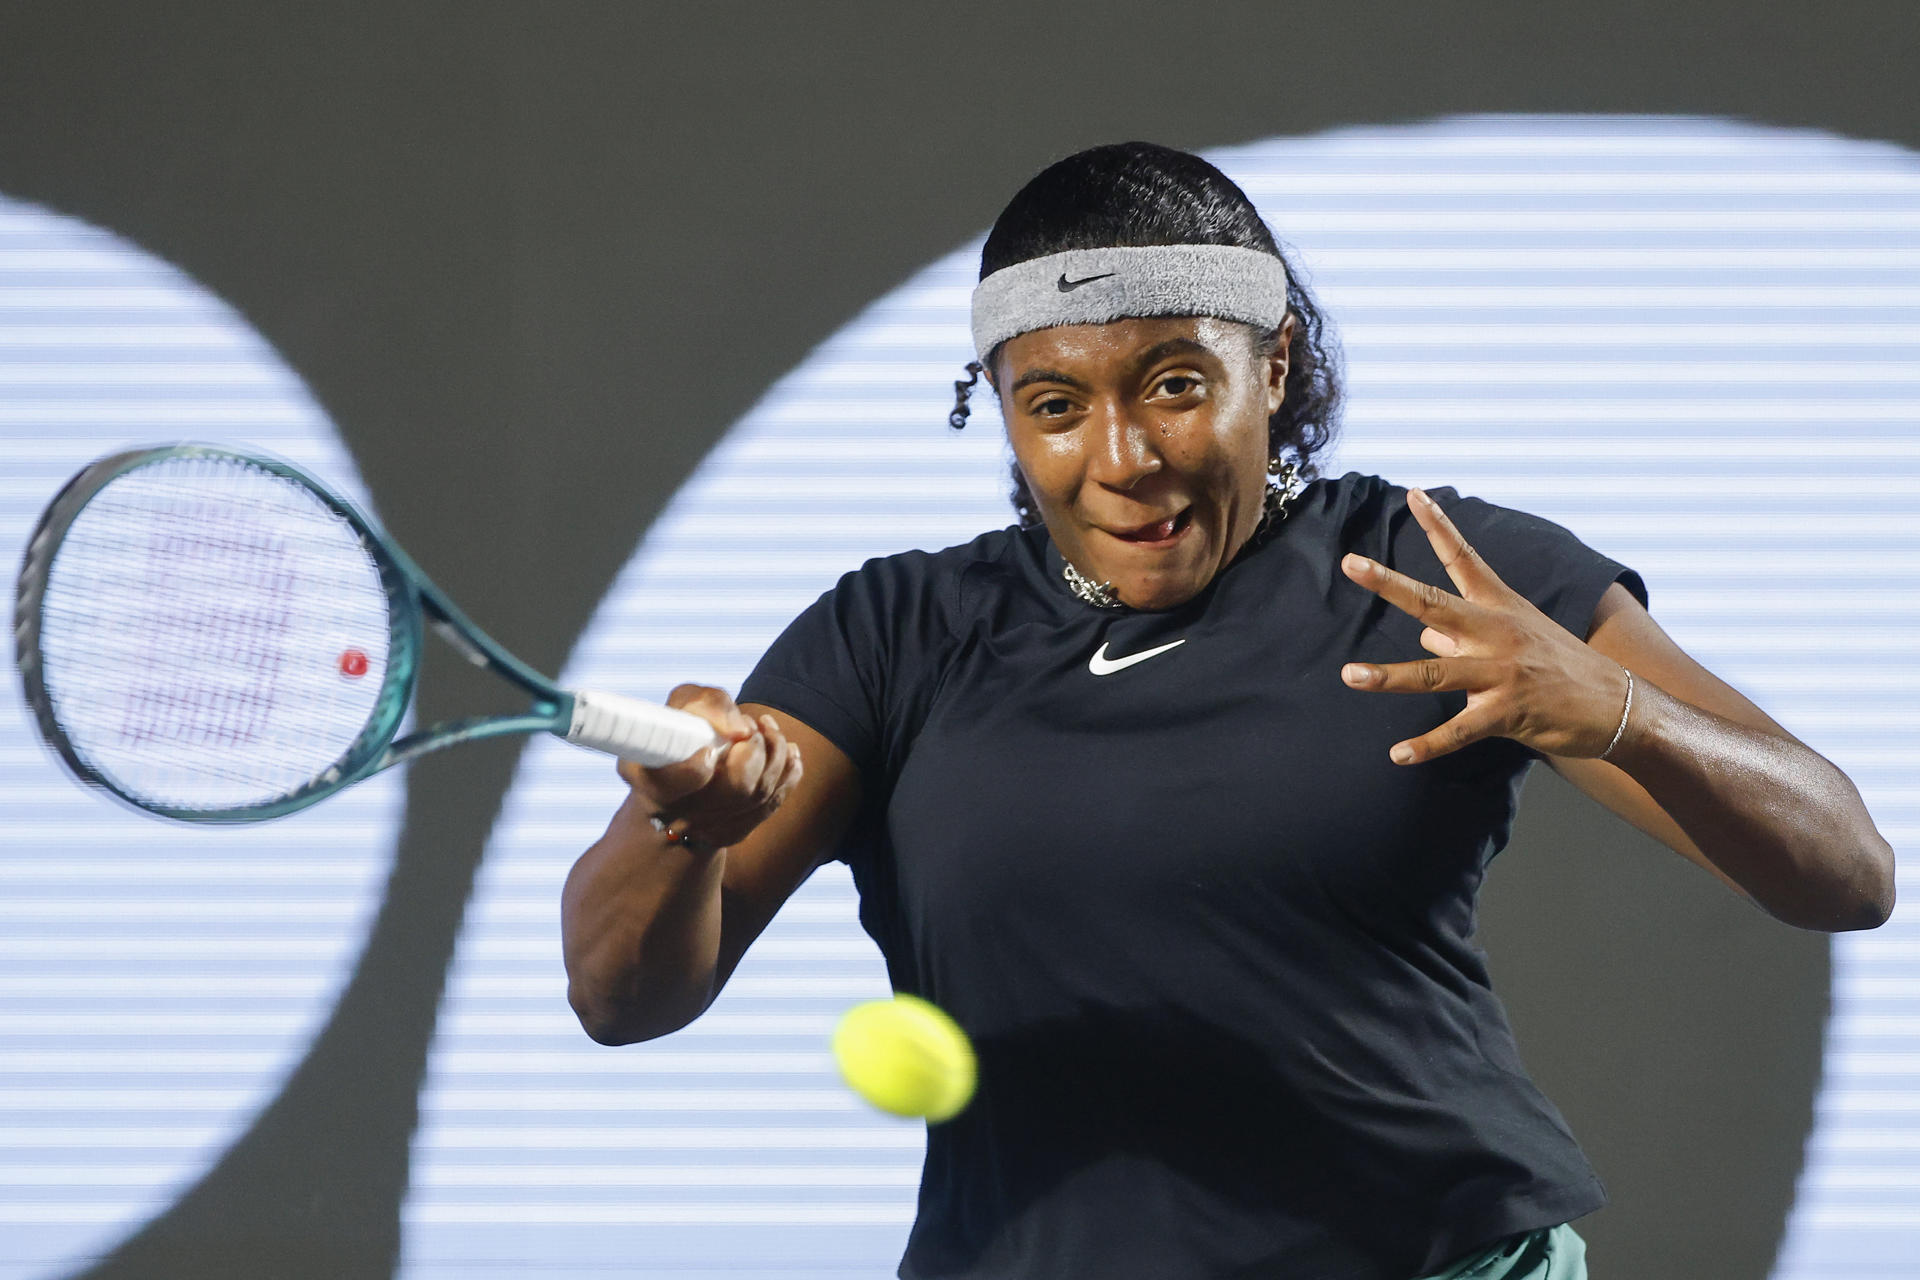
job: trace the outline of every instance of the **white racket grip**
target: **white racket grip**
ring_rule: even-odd
[[[571,742],[652,768],[682,761],[706,747],[722,741],[707,721],[686,712],[617,694],[575,690],[571,724],[564,737]]]

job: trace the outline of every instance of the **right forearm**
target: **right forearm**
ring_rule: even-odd
[[[666,840],[650,823],[648,808],[638,795],[630,795],[601,839],[584,854],[568,877],[562,900],[562,925],[570,1002],[591,1037],[606,1044],[628,1043],[666,1034],[698,1016],[711,998],[721,933],[721,887],[726,851],[695,852]]]
[[[680,761],[651,766],[623,759],[617,770],[631,788],[604,836],[582,855],[567,878],[562,901],[563,949],[571,1003],[588,1034],[602,1043],[621,1044],[666,1035],[703,1013],[725,980],[721,973],[723,879],[734,854],[749,868],[766,856],[749,838],[776,810],[804,773],[799,746],[786,738],[772,713],[751,720],[722,689],[683,684],[669,693],[668,706],[702,716],[713,728],[717,742]],[[676,843],[653,825],[656,813],[684,840]],[[748,939],[766,920],[747,912]],[[688,836],[707,842],[711,848],[688,848]],[[756,879],[749,874],[747,896],[753,902]]]

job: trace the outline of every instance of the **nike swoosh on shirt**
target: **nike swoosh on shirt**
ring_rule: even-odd
[[[1184,644],[1185,638],[1157,647],[1119,658],[1109,659],[1107,655],[1107,644],[1103,643],[1099,650],[1090,658],[1088,666],[1091,673],[1096,676],[1104,676],[1122,670]]]

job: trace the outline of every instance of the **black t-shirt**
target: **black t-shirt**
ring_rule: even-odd
[[[1185,605],[1160,612],[1094,608],[1071,595],[1044,529],[1001,529],[956,548],[878,558],[843,578],[774,643],[739,695],[800,718],[842,748],[862,772],[864,807],[841,847],[895,987],[944,1006],[973,1038],[981,1069],[976,1100],[955,1120],[930,1127],[917,1218],[899,1274],[904,1277],[1265,1277],[1409,1280],[1507,1234],[1566,1221],[1601,1207],[1605,1193],[1557,1111],[1526,1077],[1472,932],[1482,869],[1507,840],[1523,775],[1538,752],[1495,738],[1415,767],[1392,764],[1388,748],[1450,719],[1466,695],[1358,692],[1339,678],[1343,662],[1421,659],[1418,622],[1344,577],[1338,562],[1350,550],[1452,590],[1399,485],[1353,473],[1309,485],[1284,521]],[[1584,638],[1600,595],[1617,579],[1646,601],[1639,575],[1588,548],[1560,525],[1438,488],[1431,493],[1499,575],[1561,625]]]

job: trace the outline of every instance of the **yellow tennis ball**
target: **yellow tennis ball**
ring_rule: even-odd
[[[832,1051],[844,1078],[852,1088],[875,1107],[899,1116],[922,1117],[936,1123],[950,1119],[968,1104],[975,1089],[977,1070],[975,1055],[967,1037],[949,1015],[931,1003],[910,995],[897,995],[891,999],[871,1001],[853,1007],[841,1019],[832,1037]]]

